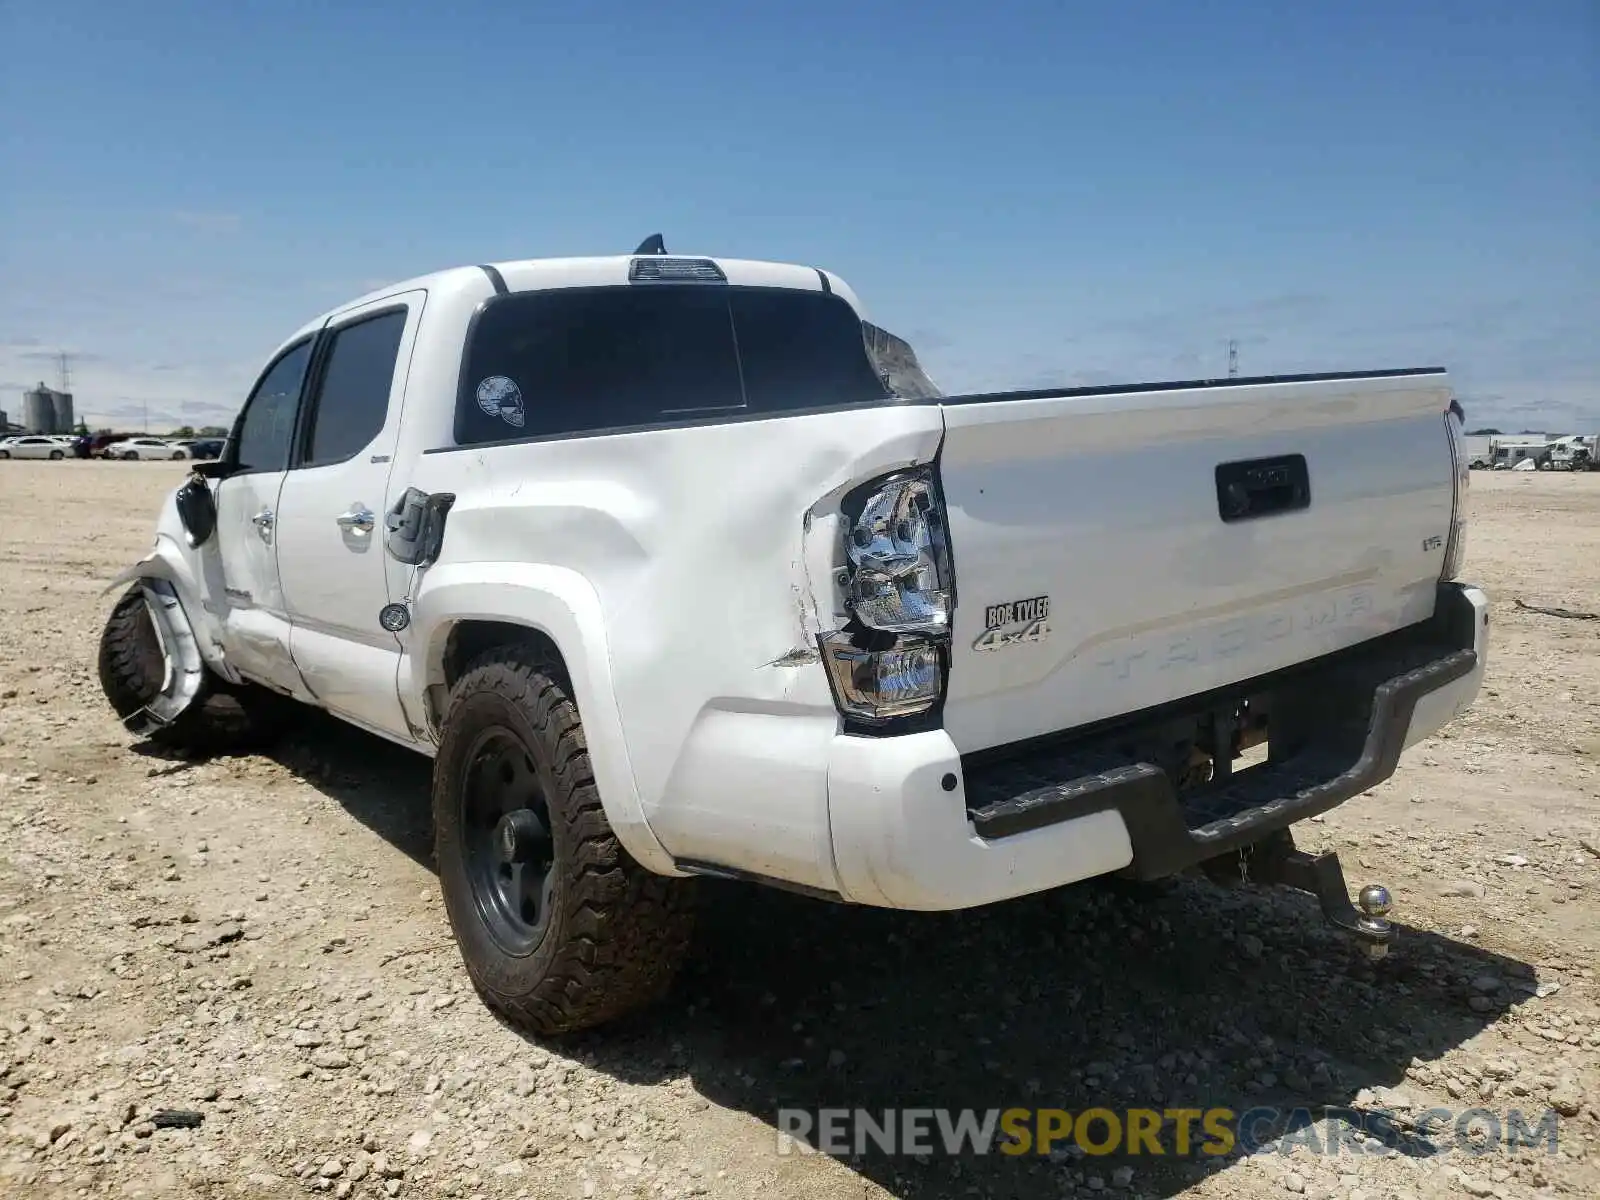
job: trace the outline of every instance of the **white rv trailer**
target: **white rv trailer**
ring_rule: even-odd
[[[1556,469],[1577,470],[1600,470],[1600,435],[1567,435],[1555,439],[1550,446],[1551,462]]]
[[[1550,442],[1542,437],[1535,439],[1525,438],[1495,438],[1491,440],[1491,463],[1493,470],[1512,469],[1524,459],[1531,459],[1542,469],[1550,463]]]
[[[1468,464],[1473,469],[1484,469],[1492,465],[1492,449],[1493,437],[1486,435],[1467,435],[1463,439]]]

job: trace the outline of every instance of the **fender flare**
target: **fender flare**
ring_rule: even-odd
[[[162,581],[169,585],[175,600],[180,604],[200,659],[222,679],[236,685],[244,682],[223,655],[218,640],[219,629],[213,615],[203,604],[200,589],[190,566],[189,554],[170,537],[159,533],[150,552],[114,576],[100,594],[104,596],[130,583],[145,580]]]
[[[477,620],[524,626],[549,638],[563,657],[572,685],[603,809],[624,848],[645,868],[664,875],[683,875],[651,829],[639,794],[614,689],[605,625],[598,595],[589,580],[571,569],[539,564],[513,563],[436,564],[425,571],[412,602],[411,640],[401,670],[402,690],[419,697],[431,686],[444,684],[443,663],[451,629],[458,622]]]
[[[151,737],[161,729],[170,725],[199,698],[205,679],[205,668],[191,624],[172,582],[164,578],[139,576],[140,590],[160,647],[165,670],[163,681],[157,693],[147,704],[124,719],[124,727],[140,737]]]

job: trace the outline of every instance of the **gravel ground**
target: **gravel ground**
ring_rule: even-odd
[[[5,463],[0,475],[0,1193],[21,1196],[813,1197],[1332,1196],[1338,1198],[1600,1196],[1600,622],[1541,615],[1513,603],[1600,611],[1600,474],[1475,474],[1468,574],[1494,594],[1491,677],[1477,708],[1443,736],[1410,751],[1392,781],[1300,829],[1302,845],[1339,848],[1352,884],[1379,878],[1394,889],[1402,941],[1375,969],[1323,926],[1309,898],[1184,880],[1150,895],[1096,884],[960,915],[860,911],[736,886],[706,888],[693,959],[666,1005],[606,1033],[541,1045],[496,1022],[464,982],[428,862],[427,761],[318,718],[271,755],[185,763],[132,744],[103,704],[92,666],[109,576],[147,546],[155,507],[180,473],[168,464]],[[1339,1126],[1329,1110],[1384,1108],[1403,1132],[1429,1107],[1559,1113],[1559,1144],[1471,1153],[1447,1134],[1314,1154],[1304,1136],[1225,1158],[999,1157],[778,1154],[779,1106],[1082,1107],[1300,1107]],[[166,1127],[168,1110],[198,1114],[196,1127]]]

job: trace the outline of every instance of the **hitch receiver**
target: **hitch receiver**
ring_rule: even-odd
[[[1297,849],[1284,854],[1277,865],[1279,874],[1278,883],[1316,895],[1325,918],[1332,924],[1353,934],[1363,942],[1367,955],[1375,960],[1385,957],[1393,935],[1393,927],[1386,918],[1392,907],[1391,897],[1387,888],[1379,884],[1368,884],[1361,889],[1358,898],[1359,909],[1351,902],[1340,862],[1335,852],[1313,856]]]
[[[1338,855],[1334,851],[1314,856],[1296,848],[1286,830],[1256,847],[1249,860],[1249,877],[1258,883],[1284,885],[1316,896],[1326,921],[1360,939],[1369,958],[1377,960],[1385,957],[1394,935],[1393,927],[1387,918],[1392,908],[1392,898],[1386,886],[1374,883],[1362,887],[1354,904],[1351,900]]]

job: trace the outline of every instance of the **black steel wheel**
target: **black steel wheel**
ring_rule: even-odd
[[[459,794],[467,873],[478,915],[498,946],[509,955],[524,956],[536,949],[547,931],[550,917],[554,844],[547,804],[530,753],[513,731],[493,725],[479,734],[465,760]]]
[[[486,1003],[514,1024],[540,1035],[564,1034],[605,1024],[650,1003],[664,994],[687,951],[693,916],[693,882],[653,874],[627,854],[608,822],[593,776],[581,722],[560,668],[528,645],[508,644],[489,650],[469,666],[452,688],[434,767],[435,854],[446,910],[467,972]]]

